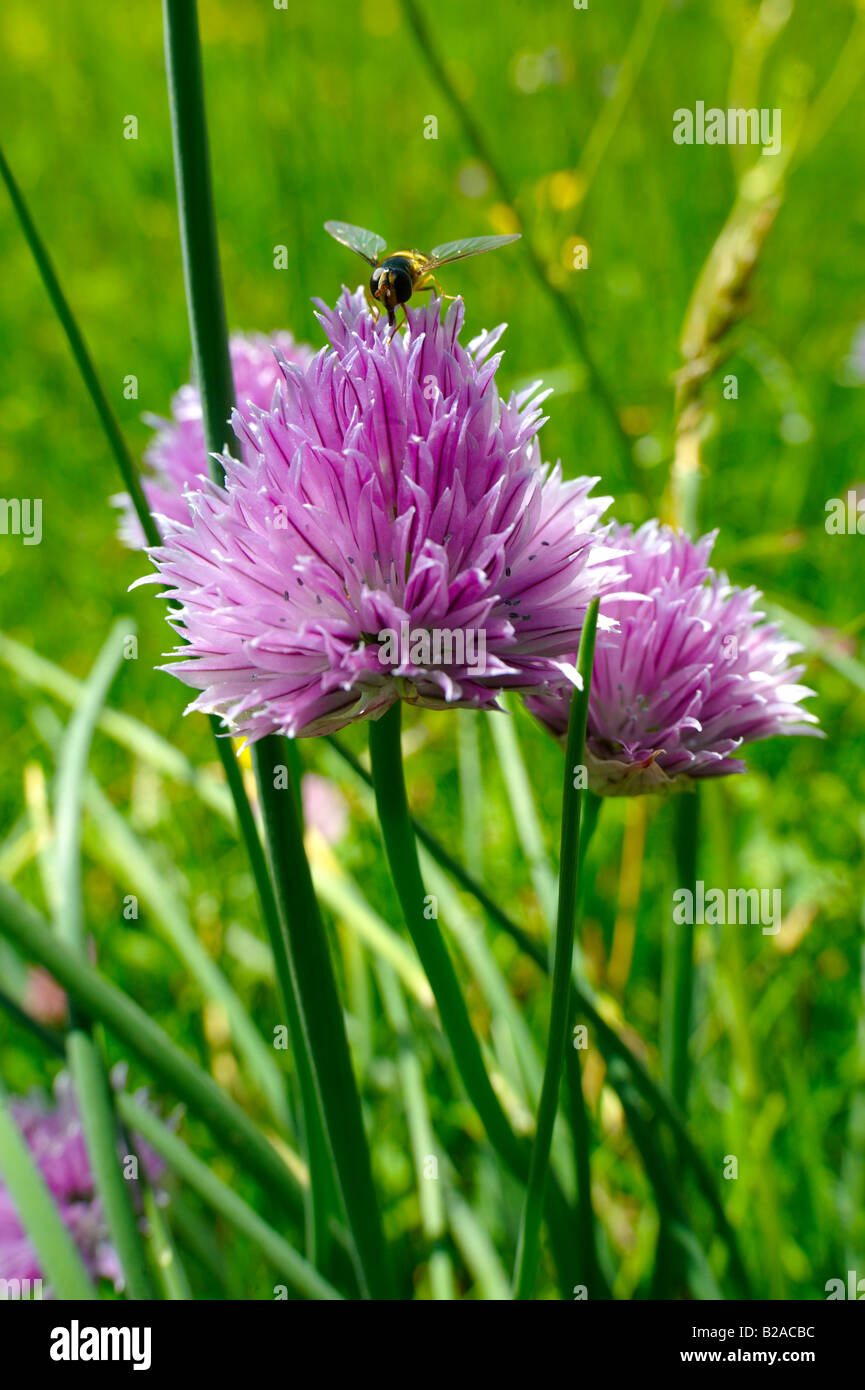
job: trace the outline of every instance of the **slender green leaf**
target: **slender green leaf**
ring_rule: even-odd
[[[121,814],[115,809],[92,779],[87,788],[86,802],[92,822],[92,831],[87,842],[93,855],[122,881],[126,891],[134,893],[146,910],[148,918],[170,948],[184,964],[206,998],[224,1009],[233,1040],[251,1075],[266,1096],[272,1116],[282,1130],[292,1130],[286,1099],[286,1080],[274,1058],[273,1050],[264,1039],[231,984],[199,940],[182,900],[145,841],[138,837]]]
[[[135,1300],[150,1299],[154,1294],[130,1185],[123,1174],[119,1149],[119,1132],[107,1071],[98,1045],[87,1025],[74,1019],[67,1040],[67,1058],[80,1115],[94,1186],[101,1199],[106,1225],[122,1271],[127,1296]],[[59,748],[56,791],[54,866],[57,897],[55,928],[59,938],[84,960],[86,951],[81,869],[82,800],[93,730],[123,657],[124,644],[130,633],[131,623],[127,618],[116,621],[86,682],[82,700],[75,709]]]
[[[60,1299],[94,1300],[97,1295],[74,1241],[63,1221],[29,1148],[13,1118],[4,1092],[0,1089],[0,1176],[11,1197],[22,1224],[35,1249],[46,1280]]]
[[[58,319],[65,333],[74,358],[97,413],[105,435],[120,471],[148,543],[154,545],[160,542],[159,532],[147,506],[135,463],[126,443],[97,373],[82,333],[66,299],[47,250],[4,155],[0,149],[0,174],[7,188],[20,224]]]
[[[124,712],[107,708],[100,711],[97,727],[115,742],[167,777],[180,784],[191,787],[202,802],[233,824],[233,808],[229,789],[211,774],[198,768],[176,747],[147,726]],[[0,661],[26,683],[46,692],[74,709],[83,698],[84,684],[55,664],[0,632]]]
[[[152,1188],[146,1187],[144,1199],[144,1208],[149,1234],[149,1246],[165,1298],[170,1301],[187,1301],[193,1298],[189,1282],[163,1209]]]
[[[485,1301],[511,1301],[511,1291],[508,1276],[489,1235],[469,1205],[456,1192],[449,1192],[447,1200],[449,1222],[455,1241],[466,1264],[477,1284],[480,1297]]]
[[[230,1187],[217,1177],[210,1167],[199,1159],[180,1138],[149,1109],[126,1092],[119,1102],[125,1121],[163,1158],[170,1168],[216,1212],[230,1222],[259,1248],[273,1265],[297,1291],[314,1300],[338,1300],[342,1296]]]
[[[0,881],[0,933],[27,957],[43,966],[60,983],[81,1011],[110,1030],[172,1094],[187,1104],[243,1166],[279,1198],[291,1214],[296,1215],[299,1209],[300,1165],[295,1155],[290,1168],[259,1129],[202,1069],[189,1059],[143,1009],[51,933],[37,912],[11,888]]]

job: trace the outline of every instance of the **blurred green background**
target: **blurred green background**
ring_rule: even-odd
[[[469,335],[506,319],[503,389],[540,377],[555,388],[541,445],[570,474],[598,474],[620,520],[641,520],[660,509],[673,449],[673,388],[682,322],[698,275],[729,213],[754,150],[674,145],[672,111],[695,104],[781,107],[787,135],[803,132],[724,365],[708,383],[699,528],[721,528],[715,558],[737,583],[755,584],[799,620],[826,740],[777,741],[750,753],[751,774],[705,789],[700,871],[707,884],[782,887],[786,922],[776,938],[749,927],[700,931],[691,1105],[695,1132],[719,1180],[726,1154],[739,1156],[739,1179],[721,1183],[758,1292],[770,1297],[822,1297],[826,1279],[865,1272],[865,1018],[862,941],[865,738],[862,537],[826,534],[825,501],[864,484],[865,350],[852,348],[865,314],[862,55],[863,5],[720,1],[572,6],[563,0],[467,6],[459,0],[419,1],[444,69],[514,191],[524,243],[450,269],[444,288],[465,295]],[[517,225],[496,181],[456,115],[398,0],[277,8],[268,0],[203,0],[200,6],[215,194],[229,325],[323,342],[309,302],[360,281],[362,264],[322,232],[326,218],[350,221],[419,247]],[[0,15],[4,95],[0,136],[135,453],[148,441],[142,411],[164,413],[190,368],[158,6],[48,5],[8,0]],[[215,764],[205,721],[181,718],[186,691],[154,668],[171,639],[149,588],[125,592],[146,566],[117,542],[109,498],[121,485],[5,193],[0,199],[0,495],[43,498],[42,545],[0,536],[0,627],[13,638],[80,678],[88,671],[115,615],[130,613],[139,627],[139,660],[127,662],[112,700],[177,744],[197,763]],[[100,736],[92,766],[268,1032],[276,1017],[273,995],[246,938],[259,929],[242,852],[195,798]],[[592,850],[584,939],[592,980],[654,1069],[661,1027],[660,952],[672,881],[668,805],[608,805]],[[464,848],[489,887],[532,932],[544,933],[542,912],[486,722],[410,712],[408,772],[416,811],[450,843]],[[218,1025],[147,920],[122,921],[123,878],[90,853],[84,885],[102,964],[254,1110]],[[393,1066],[394,1048],[364,957],[347,950],[346,989],[388,1223],[426,1296],[416,1193]],[[52,719],[68,711],[3,666],[2,870],[37,902]],[[647,1291],[655,1226],[647,1181],[595,1052],[584,1077],[596,1132],[594,1187],[620,1297]],[[428,1078],[438,1137],[457,1159],[453,1182],[502,1250],[513,1237],[513,1201],[487,1151],[465,1144],[476,1123],[454,1096],[439,1038],[428,1029],[418,1047]],[[354,818],[338,853],[377,912],[394,925],[399,918],[357,784],[344,783]],[[516,722],[551,862],[557,850],[561,753],[521,715]],[[554,287],[581,312],[587,340],[629,442],[623,452],[570,335],[529,265],[528,240]],[[547,993],[508,939],[491,936],[496,958],[539,1041],[546,1025]],[[17,1090],[45,1080],[45,1060],[18,1031],[0,1022],[2,1073]],[[246,1250],[231,1253],[237,1296],[269,1297],[270,1276]],[[495,1009],[469,984],[476,1026],[497,1044]],[[483,771],[483,798],[471,794],[475,733]],[[332,776],[336,766],[307,742],[307,764]],[[699,1234],[710,1226],[693,1192],[687,1207]],[[723,373],[738,376],[738,399],[723,399]],[[588,269],[571,269],[577,243],[588,246]],[[274,269],[274,248],[288,246],[288,269]],[[130,373],[139,379],[138,400],[122,394]],[[127,116],[138,118],[138,139],[123,138]],[[423,138],[428,116],[437,117],[437,140]]]

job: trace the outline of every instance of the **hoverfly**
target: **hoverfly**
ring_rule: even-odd
[[[343,222],[329,221],[324,224],[325,229],[334,239],[362,256],[374,269],[369,282],[369,294],[387,310],[389,326],[396,327],[396,308],[408,302],[414,292],[435,289],[442,295],[442,290],[433,272],[443,265],[492,250],[519,239],[519,234],[484,236],[448,242],[435,247],[429,255],[413,250],[400,250],[383,257],[386,246],[384,239],[370,231]]]

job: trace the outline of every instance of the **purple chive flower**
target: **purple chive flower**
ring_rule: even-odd
[[[91,1276],[110,1279],[118,1290],[122,1287],[122,1272],[106,1228],[99,1199],[95,1194],[78,1111],[69,1077],[62,1073],[55,1082],[53,1102],[29,1097],[13,1100],[9,1106],[36,1163]],[[19,1220],[10,1195],[0,1181],[0,1279],[34,1280],[43,1277],[38,1257]],[[150,1180],[157,1178],[165,1167],[156,1154],[138,1141],[135,1146]]]
[[[570,659],[589,599],[614,587],[620,576],[597,525],[610,500],[588,496],[597,479],[562,480],[561,469],[542,466],[536,435],[542,421],[537,384],[504,402],[494,384],[499,355],[490,355],[504,329],[483,333],[465,348],[458,341],[464,310],[457,300],[441,322],[438,301],[409,313],[406,332],[394,335],[368,312],[362,292],[344,292],[334,311],[318,306],[330,342],[305,369],[286,362],[271,411],[253,407],[233,417],[244,460],[225,459],[226,489],[208,482],[189,500],[189,524],[171,523],[165,545],[151,552],[167,595],[179,605],[169,618],[185,641],[168,670],[202,693],[189,708],[215,713],[250,741],[276,731],[304,737],[336,730],[359,718],[378,717],[399,698],[430,707],[494,707],[498,691],[565,685],[574,675]]]
[[[208,460],[204,437],[199,387],[188,383],[173,396],[171,419],[145,414],[145,421],[157,431],[143,457],[152,473],[141,480],[148,505],[154,516],[180,521],[187,520],[185,494],[188,489],[197,489],[208,475]],[[279,332],[268,337],[258,334],[232,334],[229,346],[236,398],[240,404],[269,408],[280,373],[275,354],[277,349],[287,361],[305,364],[312,358],[312,349],[295,341],[289,332]],[[132,549],[145,549],[146,541],[128,494],[122,493],[110,499],[121,511],[118,529],[120,539]]]
[[[802,648],[784,638],[775,624],[767,624],[755,606],[759,591],[732,586],[708,564],[716,533],[696,541],[653,520],[633,533],[630,527],[614,528],[609,542],[622,552],[627,575],[623,593],[601,603],[607,615],[617,620],[618,630],[597,639],[587,724],[586,759],[589,784],[598,794],[615,795],[662,791],[686,779],[719,776],[746,771],[743,760],[731,757],[743,744],[781,734],[815,734],[816,717],[800,708],[799,701],[815,692],[795,683],[805,667],[789,665],[788,658]],[[559,693],[526,699],[527,707],[558,736],[566,734],[569,701]]]

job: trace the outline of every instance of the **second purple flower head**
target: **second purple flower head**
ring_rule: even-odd
[[[757,590],[736,588],[708,565],[715,535],[697,541],[653,520],[635,532],[628,526],[614,528],[610,540],[622,557],[627,576],[623,594],[613,596],[600,606],[616,623],[615,631],[599,638],[596,646],[587,723],[586,760],[589,786],[602,795],[631,795],[686,786],[688,781],[746,771],[744,761],[734,756],[744,744],[782,734],[815,733],[816,717],[800,707],[802,699],[814,693],[797,682],[805,667],[790,665],[790,657],[801,651],[757,610]],[[527,698],[527,706],[556,736],[565,737],[570,703],[561,692]]]

